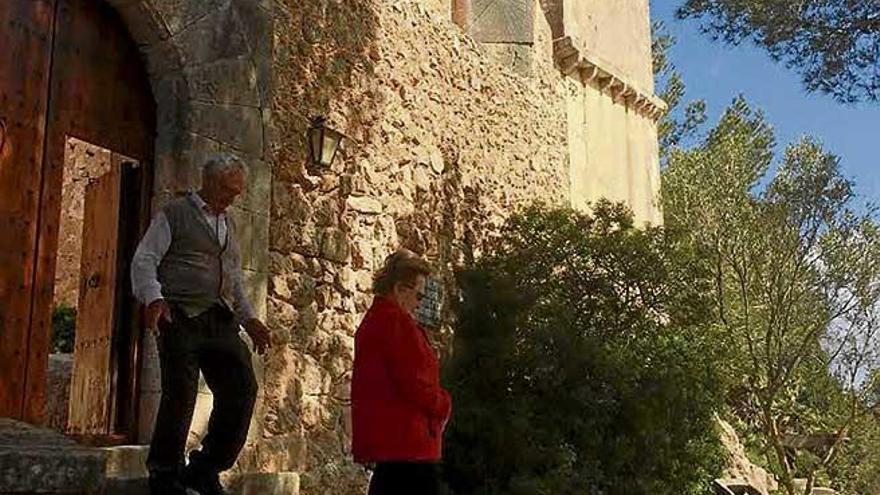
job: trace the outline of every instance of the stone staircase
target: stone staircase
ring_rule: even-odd
[[[107,454],[99,450],[80,446],[72,440],[54,431],[34,427],[24,423],[5,418],[0,418],[0,494],[65,493],[83,495],[99,495],[103,487]]]
[[[141,445],[132,445],[98,448],[84,447],[55,431],[36,427],[6,418],[0,418],[0,495],[43,494],[61,493],[72,495],[149,495],[145,462],[149,447]],[[226,479],[231,492],[236,495],[299,495],[299,473],[245,473]]]

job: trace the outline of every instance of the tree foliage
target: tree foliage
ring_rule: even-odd
[[[666,113],[658,123],[658,135],[661,160],[665,163],[670,150],[680,147],[686,139],[693,137],[696,132],[706,121],[706,106],[704,100],[697,100],[684,103],[686,88],[683,78],[669,58],[669,50],[675,45],[676,41],[674,37],[670,35],[664,23],[657,21],[652,24],[652,43],[653,65],[654,74],[660,97],[668,106]]]
[[[716,317],[729,339],[731,376],[739,379],[730,398],[735,411],[759,430],[769,463],[789,494],[795,495],[794,478],[806,478],[808,486],[828,475],[849,434],[867,412],[873,388],[870,380],[863,379],[877,369],[880,296],[880,232],[870,209],[856,209],[852,183],[841,175],[838,159],[809,137],[789,147],[771,175],[775,138],[769,125],[740,98],[735,101],[701,145],[686,151],[673,151],[663,178],[663,201],[666,220],[671,228],[686,231],[691,243],[707,256],[701,261],[712,274]],[[796,439],[824,437],[820,448],[799,448]]]
[[[51,344],[52,352],[59,353],[72,353],[74,349],[75,339],[76,315],[76,309],[62,304],[61,306],[55,308],[52,315],[52,333]]]
[[[462,292],[452,357],[444,374],[455,400],[455,412],[447,434],[445,479],[455,494],[627,494],[703,494],[724,463],[712,416],[725,396],[719,373],[716,327],[706,324],[711,320],[708,272],[702,271],[689,244],[676,243],[673,235],[659,228],[637,229],[627,208],[602,201],[592,216],[571,211],[532,208],[510,219],[494,247],[474,268],[459,275]]]
[[[875,0],[855,1],[851,0],[686,0],[678,12],[678,17],[701,19],[704,32],[733,44],[750,41],[765,49],[775,59],[800,72],[807,90],[826,93],[843,102],[876,101],[880,98],[880,3]]]

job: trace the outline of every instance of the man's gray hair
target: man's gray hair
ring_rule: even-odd
[[[221,152],[210,156],[203,166],[202,173],[203,179],[214,178],[231,171],[240,171],[247,176],[247,169],[244,162],[239,157],[234,154],[226,152]]]

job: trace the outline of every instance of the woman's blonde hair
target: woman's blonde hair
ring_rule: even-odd
[[[387,257],[386,258],[382,268],[374,275],[373,284],[373,293],[380,295],[386,295],[391,292],[398,283],[414,283],[419,275],[427,277],[432,273],[429,264],[414,253],[407,249],[401,248]]]

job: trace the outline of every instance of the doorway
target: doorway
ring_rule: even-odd
[[[128,281],[128,262],[149,219],[156,109],[141,55],[115,11],[101,0],[8,0],[0,11],[0,104],[0,354],[0,415],[44,424],[48,359],[53,346],[52,314],[63,307],[75,310],[75,332],[72,336],[72,363],[69,408],[65,431],[97,443],[127,442],[136,434],[140,323]],[[71,174],[82,174],[76,187]]]

